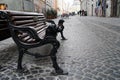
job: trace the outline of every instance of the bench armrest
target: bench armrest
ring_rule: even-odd
[[[11,31],[12,29],[12,33],[14,34],[11,35],[15,36],[15,35],[13,32],[15,31],[19,31],[26,32],[26,33],[30,35],[28,36],[30,36],[36,40],[36,41],[40,41],[41,40],[38,35],[34,28],[30,26],[22,26],[18,27],[20,26],[15,26],[11,24],[9,24],[10,26]]]

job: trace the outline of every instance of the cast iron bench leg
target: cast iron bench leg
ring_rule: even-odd
[[[19,48],[19,52],[18,61],[17,70],[20,71],[23,69],[22,66],[22,60],[24,53],[24,49]]]

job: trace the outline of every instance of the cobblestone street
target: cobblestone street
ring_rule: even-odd
[[[92,17],[86,16],[82,17],[78,16],[72,16],[68,19],[64,19],[65,21],[64,26],[65,24],[65,31],[64,33],[67,40],[61,40],[61,37],[59,33],[57,39],[60,41],[61,45],[58,51],[57,55],[59,66],[70,74],[66,75],[53,75],[50,73],[54,71],[51,61],[49,57],[45,58],[39,58],[37,59],[33,57],[26,54],[25,55],[23,61],[24,68],[28,68],[26,69],[30,70],[26,73],[19,73],[16,71],[17,61],[17,56],[18,52],[16,48],[16,46],[11,39],[5,41],[10,43],[4,44],[7,46],[7,44],[12,43],[7,48],[9,49],[1,49],[5,46],[2,44],[6,42],[2,41],[0,44],[4,46],[0,48],[0,53],[9,53],[8,58],[4,57],[1,57],[0,64],[5,67],[0,70],[0,80],[120,80],[120,18],[108,18]],[[30,50],[33,51],[41,52],[41,48],[37,48],[35,49]],[[55,19],[56,24],[57,23],[59,19]],[[46,51],[49,52],[49,50]]]

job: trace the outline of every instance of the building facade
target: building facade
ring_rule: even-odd
[[[74,12],[77,13],[80,9],[80,4],[79,0],[74,0],[74,1],[70,9],[70,12]]]
[[[58,0],[53,0],[53,9],[57,10],[58,9],[57,2],[58,4]]]
[[[0,0],[0,9],[4,9],[5,8],[6,9],[5,5],[6,6],[7,4],[7,9],[11,10],[24,11],[28,11],[35,12],[33,11],[37,12],[41,12],[46,13],[44,12],[48,9],[52,9],[50,8],[58,9],[56,8],[57,6],[57,2],[56,4],[57,0]]]
[[[81,4],[81,9],[87,11],[88,16],[92,16],[107,17],[120,17],[120,0],[80,0]]]
[[[45,2],[46,4],[45,0],[34,0],[34,2],[35,12],[40,12],[45,13],[45,8],[46,10]]]
[[[97,3],[96,5],[96,0],[89,0],[89,2],[86,2],[87,6],[87,9],[86,7],[88,14],[88,15],[93,16],[97,15],[95,14],[95,10]]]
[[[34,9],[34,5],[33,0],[0,0],[0,5],[3,4],[7,5],[7,9],[11,10],[24,11],[32,11],[33,13]]]
[[[46,0],[46,9],[52,9],[54,6],[54,0]]]
[[[97,1],[99,4],[100,7],[101,5],[101,10],[102,14],[99,16],[106,17],[119,17],[120,15],[120,0],[99,0]]]
[[[46,12],[49,8],[49,10],[53,9],[56,10],[57,8],[57,0],[0,0],[0,10],[5,10],[5,9],[18,11],[22,11],[33,12],[44,13],[45,17],[46,16]]]
[[[59,0],[57,1],[58,7],[58,11],[57,9],[58,15],[59,15],[63,14],[65,11],[65,1],[63,0]]]
[[[87,15],[90,16],[95,16],[96,15],[95,12],[96,4],[96,0],[82,0],[80,1],[81,5],[81,10],[87,11]]]

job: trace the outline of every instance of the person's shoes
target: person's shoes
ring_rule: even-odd
[[[61,40],[68,40],[66,38],[62,38]]]
[[[62,71],[59,71],[55,72],[51,72],[51,75],[57,76],[58,75],[68,75],[68,72]]]
[[[0,69],[2,69],[2,66],[0,64]]]

